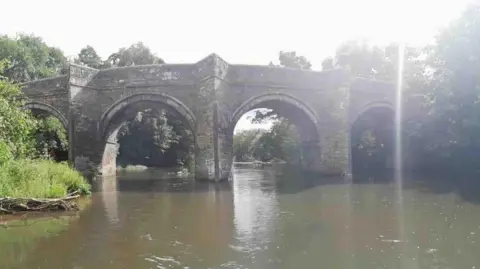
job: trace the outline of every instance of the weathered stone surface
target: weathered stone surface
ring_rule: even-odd
[[[252,109],[265,107],[273,109],[296,124],[299,129],[302,141],[302,160],[300,164],[303,168],[329,174],[350,173],[350,127],[361,114],[373,107],[381,106],[395,108],[395,87],[389,83],[351,78],[347,72],[341,70],[321,72],[266,66],[230,65],[214,53],[195,64],[172,64],[137,66],[99,70],[71,64],[69,75],[23,84],[23,90],[29,100],[26,109],[40,110],[58,117],[68,127],[71,162],[81,171],[107,175],[115,173],[118,146],[116,136],[119,129],[136,111],[149,107],[163,107],[180,116],[195,135],[196,179],[219,181],[228,178],[232,163],[232,143],[234,126],[242,115]]]

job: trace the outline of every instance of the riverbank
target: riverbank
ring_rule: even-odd
[[[74,210],[79,209],[75,202],[80,196],[90,194],[91,187],[81,174],[70,167],[65,163],[59,163],[49,160],[35,159],[37,160],[24,159],[8,161],[0,165],[0,213],[5,213],[10,214],[21,211],[41,211]]]

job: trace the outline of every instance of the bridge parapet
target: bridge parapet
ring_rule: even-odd
[[[64,94],[68,92],[69,78],[66,74],[62,76],[42,79],[26,83],[20,84],[20,86],[25,94],[26,95],[33,98],[39,96],[59,95]]]

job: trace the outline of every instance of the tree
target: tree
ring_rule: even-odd
[[[78,56],[79,57],[74,60],[75,63],[84,65],[93,68],[100,69],[108,67],[108,62],[104,62],[92,46],[88,45],[86,47],[82,49],[78,55]]]
[[[112,53],[105,61],[101,58],[92,46],[88,45],[82,49],[74,60],[75,63],[98,69],[101,69],[113,67],[118,67],[139,65],[158,64],[163,64],[164,62],[161,58],[152,53],[150,49],[141,42],[136,43],[127,48],[120,48],[117,53]]]
[[[233,138],[233,155],[235,156],[235,160],[241,162],[250,161],[254,160],[253,152],[254,148],[258,146],[259,139],[263,136],[266,131],[259,129],[255,129],[251,130],[244,130],[240,132],[235,134]]]
[[[480,42],[480,5],[469,5],[460,17],[439,33],[433,45],[423,48],[404,47],[404,56],[399,58],[400,44],[393,44],[383,47],[370,45],[364,41],[347,41],[337,49],[335,56],[325,59],[322,65],[324,69],[341,68],[348,69],[356,76],[372,79],[395,81],[398,71],[399,59],[403,61],[404,67],[403,111],[402,134],[409,147],[406,151],[419,156],[419,160],[433,164],[437,170],[439,166],[453,168],[476,168],[480,163],[480,96],[477,92],[480,88]],[[378,140],[374,133],[364,130],[370,139],[360,139],[370,151],[379,144],[367,142]]]
[[[48,46],[41,38],[33,35],[18,34],[15,38],[11,38],[5,35],[0,37],[0,59],[6,59],[9,63],[8,67],[3,68],[1,75],[8,78],[11,82],[24,82],[44,78],[61,74],[66,72],[66,57],[64,56],[62,51],[57,48]]]
[[[22,99],[22,94],[19,88],[11,83],[5,78],[0,79],[0,163],[4,162],[10,159],[29,156],[34,152],[34,141],[32,137],[35,126],[35,122],[28,112],[21,109],[23,104]],[[4,69],[9,67],[8,61],[4,60],[0,62],[0,75]]]
[[[274,123],[271,129],[259,139],[259,146],[255,148],[254,154],[255,158],[264,161],[281,160],[291,164],[300,162],[300,143],[301,145],[300,136],[296,127],[287,120],[283,119]]]
[[[278,160],[284,161],[291,164],[295,163],[299,163],[301,154],[300,149],[300,136],[296,128],[286,120],[275,122],[270,130],[263,130],[259,129],[249,130],[245,130],[235,134],[233,139],[234,149],[233,153],[237,161],[247,161],[258,160],[266,162]]]
[[[146,166],[152,166],[147,159],[155,159],[153,155],[157,152],[163,153],[170,148],[170,144],[178,143],[179,138],[177,134],[173,132],[172,126],[168,125],[165,111],[161,110],[146,109],[146,110],[138,112],[133,120],[127,123],[120,131],[119,141],[122,146],[119,153],[122,156],[131,163],[134,162],[144,162],[141,164],[150,164]]]
[[[384,47],[372,45],[365,40],[349,40],[340,45],[337,49],[334,57],[327,57],[322,62],[322,70],[337,69],[345,69],[350,71],[354,76],[372,79],[395,81],[399,63],[399,48],[400,44],[396,43],[392,43]],[[422,58],[423,54],[421,49],[413,47],[406,47],[404,51],[403,61],[405,74],[404,77],[408,78],[422,71],[423,63]]]
[[[476,5],[469,5],[461,16],[453,22],[437,36],[435,45],[428,48],[427,69],[431,70],[427,86],[427,91],[424,104],[428,115],[419,127],[420,139],[423,143],[426,154],[459,167],[477,167],[480,163],[480,108],[478,91],[480,87],[480,60],[478,56],[480,52],[480,7]]]
[[[334,62],[333,58],[332,57],[329,57],[325,58],[322,62],[322,70],[328,70],[335,69]]]
[[[67,136],[65,128],[62,123],[58,119],[53,116],[47,116],[49,117],[38,118],[35,132],[36,148],[36,152],[41,156],[47,157],[53,157],[59,159],[57,155],[58,152],[64,152],[68,150],[68,143]],[[56,155],[52,156],[52,151]]]
[[[312,66],[310,62],[303,56],[297,56],[296,52],[294,51],[286,52],[280,51],[279,56],[280,65],[284,67],[285,67],[310,70]]]
[[[277,121],[281,118],[279,116],[274,110],[270,109],[257,109],[255,112],[255,113],[254,117],[251,118],[251,122],[254,123],[265,123],[270,122]]]
[[[141,42],[137,42],[139,43],[134,44],[127,48],[122,48],[117,52],[112,54],[108,57],[107,61],[110,65],[115,67],[130,66],[138,65],[157,64],[161,64],[165,62],[160,58],[151,52],[151,50]]]
[[[121,146],[119,152],[119,162],[121,165],[134,164],[144,165],[150,167],[179,166],[185,166],[192,170],[194,162],[193,149],[194,145],[192,131],[185,127],[183,122],[172,115],[167,114],[165,110],[147,109],[137,113],[134,119],[128,122],[119,132],[119,142]]]

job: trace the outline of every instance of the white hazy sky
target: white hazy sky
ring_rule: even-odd
[[[385,43],[391,41],[403,41],[413,45],[419,45],[431,41],[438,30],[458,15],[468,0],[311,0],[245,0],[239,1],[217,0],[137,0],[133,1],[91,0],[74,1],[64,0],[0,0],[1,13],[0,20],[0,34],[14,35],[18,32],[33,33],[44,38],[47,43],[61,48],[67,56],[74,56],[87,44],[92,45],[103,58],[117,50],[141,40],[168,63],[183,63],[196,62],[214,51],[229,63],[264,64],[277,60],[279,51],[295,50],[298,54],[306,56],[312,63],[314,69],[319,69],[324,58],[333,54],[337,46],[344,41],[353,38],[365,38],[377,43]],[[244,117],[239,123],[243,128],[253,128]]]

